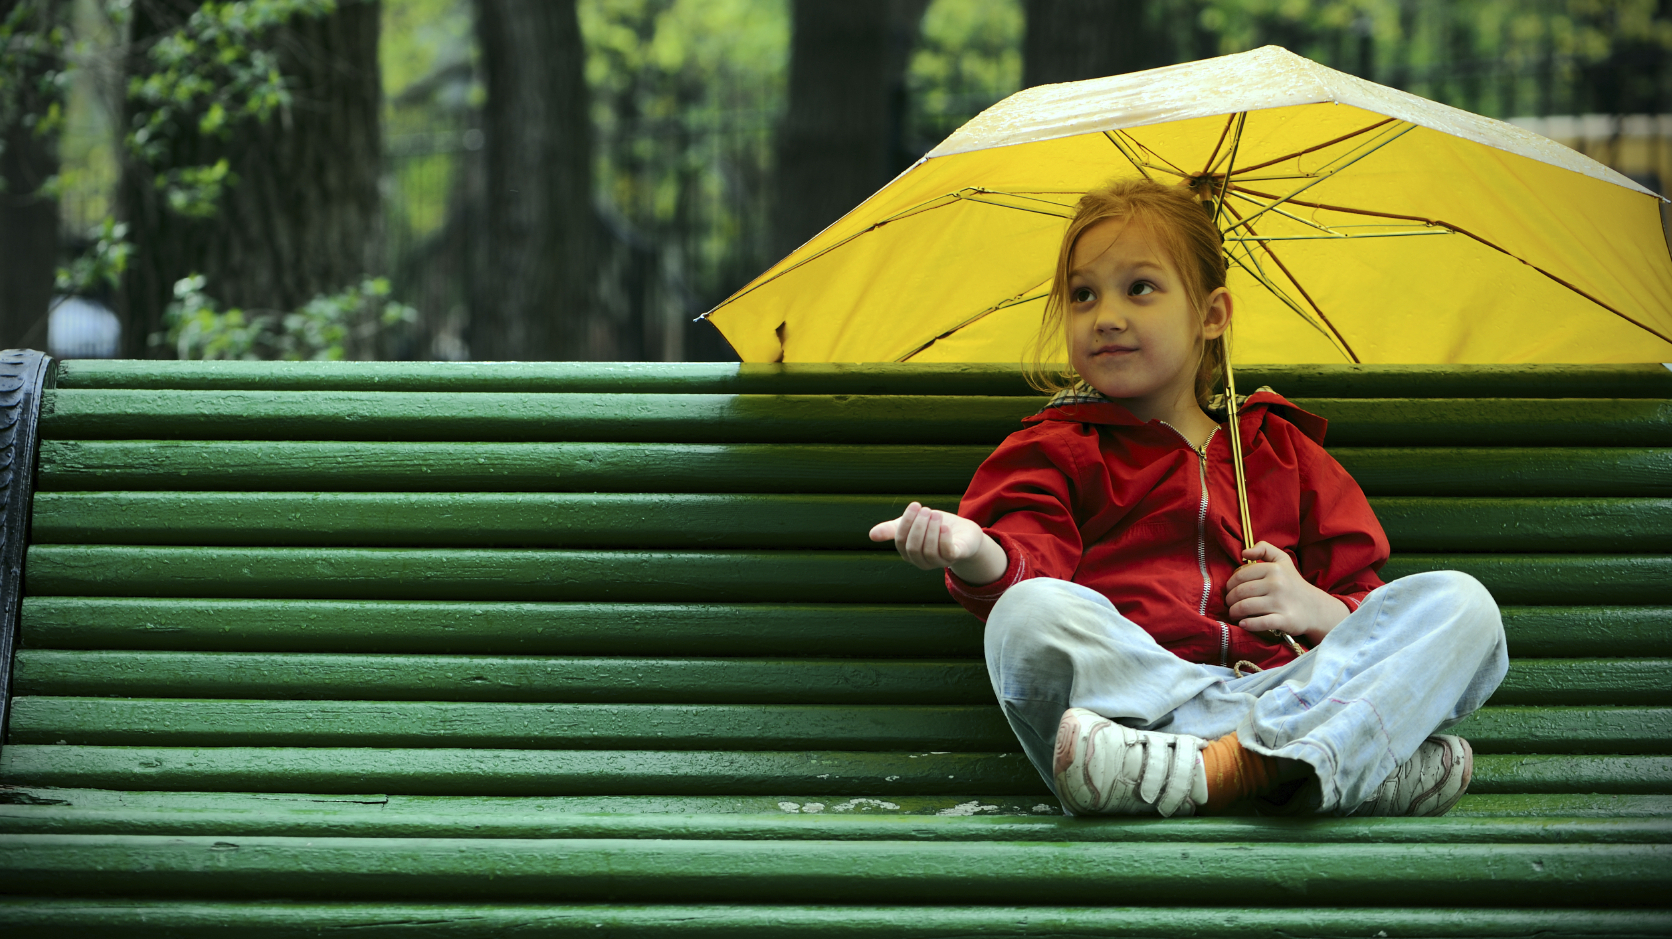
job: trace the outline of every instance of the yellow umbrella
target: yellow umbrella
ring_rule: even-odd
[[[1672,361],[1672,262],[1659,218],[1660,197],[1599,163],[1536,134],[1328,69],[1276,46],[1137,74],[1022,90],[976,117],[888,185],[708,314],[745,361],[928,362],[1017,362],[1038,325],[1063,227],[1081,193],[1117,177],[1143,175],[1164,181],[1206,180],[1224,195],[1218,218],[1232,265],[1230,285],[1238,305],[1233,360],[1246,363],[1588,363]]]

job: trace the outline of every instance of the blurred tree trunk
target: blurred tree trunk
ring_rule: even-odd
[[[900,123],[903,119],[903,76],[910,44],[897,40],[907,23],[914,38],[926,3],[901,3],[888,0],[794,0],[788,110],[779,133],[773,220],[774,254],[781,258],[849,211],[888,181],[894,168]]]
[[[1108,76],[1170,64],[1170,42],[1148,25],[1146,0],[1025,0],[1026,33],[1023,46],[1023,87]]]
[[[597,221],[592,200],[592,133],[584,71],[585,53],[574,0],[477,0],[477,31],[487,95],[483,118],[486,170],[485,240],[473,278],[469,347],[474,359],[586,359],[588,330],[593,309]]]
[[[4,152],[0,156],[0,270],[0,348],[26,344],[45,349],[45,320],[52,297],[59,239],[58,200],[39,191],[45,181],[58,172],[57,135],[37,133],[36,126],[59,96],[41,87],[41,81],[64,67],[58,55],[26,54],[18,87],[0,92],[15,96],[15,111],[1,116]],[[58,0],[33,0],[34,16],[26,28],[41,41],[58,22],[61,6]],[[0,22],[6,21],[26,0],[0,0]]]
[[[207,276],[206,292],[226,306],[289,311],[321,293],[335,293],[380,267],[381,82],[377,59],[380,13],[378,0],[344,0],[333,14],[317,18],[299,17],[273,31],[264,42],[279,54],[281,71],[290,81],[293,103],[261,124],[247,119],[224,141],[198,134],[195,127],[178,128],[161,165],[147,165],[126,154],[118,200],[135,248],[124,283],[124,340],[130,355],[146,355],[149,334],[160,331],[175,281],[196,272]],[[191,219],[170,209],[153,180],[171,168],[207,165],[225,157],[237,180],[225,188],[215,215]],[[180,25],[199,4],[193,0],[144,0],[133,5],[129,77],[143,76],[150,66],[143,52],[159,37]],[[135,104],[128,103],[128,126],[133,126]]]

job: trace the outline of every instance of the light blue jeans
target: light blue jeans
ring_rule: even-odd
[[[1057,727],[1066,708],[1083,707],[1132,728],[1216,739],[1234,731],[1247,750],[1310,763],[1321,787],[1320,813],[1347,814],[1359,805],[1431,734],[1466,717],[1484,703],[1507,674],[1506,644],[1497,605],[1483,586],[1465,573],[1442,571],[1407,576],[1375,590],[1313,650],[1286,665],[1238,677],[1232,669],[1188,662],[1170,653],[1096,591],[1065,581],[1039,577],[1008,588],[994,607],[985,630],[986,660],[994,690],[1029,759],[1054,790],[1051,768]]]

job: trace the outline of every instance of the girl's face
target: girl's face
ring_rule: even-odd
[[[1230,316],[1230,295],[1222,287],[1209,296],[1206,317],[1194,310],[1179,271],[1144,223],[1109,218],[1087,228],[1079,237],[1070,260],[1065,318],[1071,365],[1081,378],[1109,398],[1122,402],[1141,420],[1163,417],[1185,403],[1195,408],[1195,384],[1203,341],[1222,335]]]

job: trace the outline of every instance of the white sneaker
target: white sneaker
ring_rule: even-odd
[[[1390,777],[1350,815],[1385,817],[1426,817],[1442,815],[1457,803],[1464,794],[1472,776],[1472,749],[1464,738],[1451,735],[1434,735],[1426,739],[1411,758],[1398,766]]]
[[[1071,708],[1063,714],[1056,741],[1053,772],[1059,799],[1075,815],[1159,815],[1164,817],[1193,815],[1207,800],[1207,778],[1200,752],[1209,742],[1191,735],[1178,735],[1130,729],[1084,708]]]

